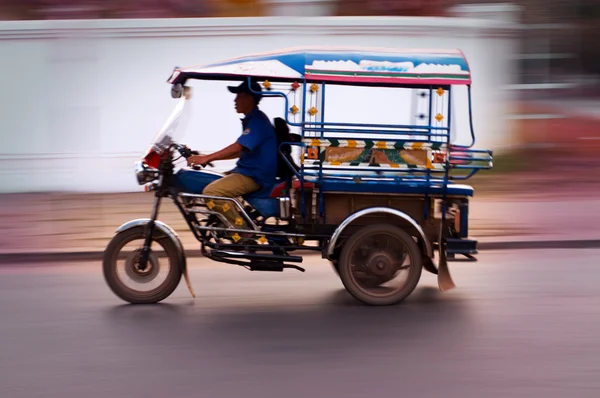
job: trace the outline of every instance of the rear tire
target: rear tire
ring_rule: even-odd
[[[331,260],[330,262],[332,267],[334,271],[338,277],[340,276],[339,269],[339,261],[337,260]]]
[[[118,233],[110,242],[105,250],[103,262],[103,272],[105,280],[112,292],[124,301],[134,304],[151,304],[159,302],[165,299],[172,294],[179,284],[182,275],[181,264],[179,264],[180,253],[172,241],[155,229],[152,241],[161,245],[169,262],[170,268],[164,282],[160,284],[157,288],[147,291],[143,291],[135,290],[126,286],[117,273],[116,267],[119,255],[122,249],[126,244],[135,240],[139,240],[142,246],[145,233],[145,226],[140,226]],[[143,280],[143,276],[139,276],[139,280]],[[128,273],[132,272],[128,268]]]
[[[420,279],[422,271],[422,254],[415,240],[405,231],[395,226],[386,224],[367,226],[359,230],[345,242],[336,268],[339,272],[341,280],[347,291],[356,299],[364,304],[377,306],[392,305],[399,303],[412,293]],[[390,293],[377,293],[370,290],[393,279],[389,274],[397,272],[399,268],[408,270],[408,276],[400,288],[394,290]],[[393,239],[397,244],[389,245],[388,240],[385,249],[377,249],[369,241],[374,235]],[[387,275],[377,275],[368,280],[355,275],[355,272],[374,273],[378,271],[377,267],[382,267],[381,272],[388,272]],[[369,260],[360,260],[367,257],[361,257],[364,251],[369,251]],[[398,256],[398,246],[404,246],[403,255]],[[409,256],[410,264],[404,264]],[[402,261],[398,262],[400,256]]]

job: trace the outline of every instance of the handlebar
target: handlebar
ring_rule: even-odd
[[[173,144],[173,146],[186,160],[190,157],[194,155],[200,155],[199,151],[192,150],[185,145],[177,144]],[[214,167],[214,163],[210,162],[199,166],[195,165],[191,167],[195,170],[199,170],[207,166]]]

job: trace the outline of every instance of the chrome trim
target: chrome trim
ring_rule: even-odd
[[[232,202],[238,210],[238,212],[246,219],[247,224],[251,226],[253,230],[257,231],[259,229],[246,212],[242,206],[235,198],[215,196],[200,194],[180,193],[179,195],[180,197],[201,199],[205,200],[206,199],[220,200]],[[203,205],[206,206],[206,204]]]
[[[285,237],[299,237],[304,238],[307,236],[303,234],[297,234],[282,232],[270,232],[258,230],[253,231],[248,229],[227,228],[217,227],[208,227],[196,226],[196,229],[206,231],[232,232],[243,233],[251,233],[254,235],[269,235]]]
[[[210,215],[214,215],[218,217],[224,224],[232,228],[233,228],[233,226],[229,220],[222,214],[221,213],[209,210],[193,209],[185,209],[190,213],[197,214]]]
[[[278,196],[277,201],[279,205],[279,216],[281,220],[289,220],[291,215],[290,198],[286,197],[279,197]]]
[[[245,256],[246,253],[242,252],[226,251],[224,250],[219,250],[219,253],[223,253],[229,255],[238,257],[242,257]]]
[[[409,222],[417,231],[425,243],[427,256],[431,258],[433,257],[433,249],[422,228],[414,219],[405,213],[395,209],[384,207],[374,207],[363,209],[347,217],[336,229],[333,234],[327,249],[327,259],[331,259],[335,246],[339,237],[343,231],[350,223],[363,216],[376,213],[383,213],[393,215]]]
[[[139,160],[134,163],[134,170],[138,184],[143,185],[152,181],[158,177],[158,170],[149,167],[145,164],[143,160]]]

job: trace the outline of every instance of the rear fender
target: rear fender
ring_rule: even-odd
[[[381,213],[402,219],[408,222],[414,230],[419,238],[424,253],[430,260],[433,256],[433,251],[431,243],[427,238],[425,233],[419,224],[411,217],[405,213],[395,209],[386,207],[373,207],[360,210],[346,218],[335,230],[329,243],[326,252],[326,258],[331,260],[338,240],[345,228],[361,217],[372,214]]]

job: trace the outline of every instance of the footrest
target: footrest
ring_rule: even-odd
[[[285,264],[281,262],[261,261],[251,261],[247,268],[251,271],[261,271],[282,272],[286,268],[295,269],[302,272],[305,272],[305,269],[301,267],[295,265]]]
[[[267,254],[260,254],[241,252],[234,251],[216,250],[211,250],[209,254],[210,258],[232,258],[245,259],[257,261],[284,262],[302,262],[303,260],[302,256],[298,256]]]

